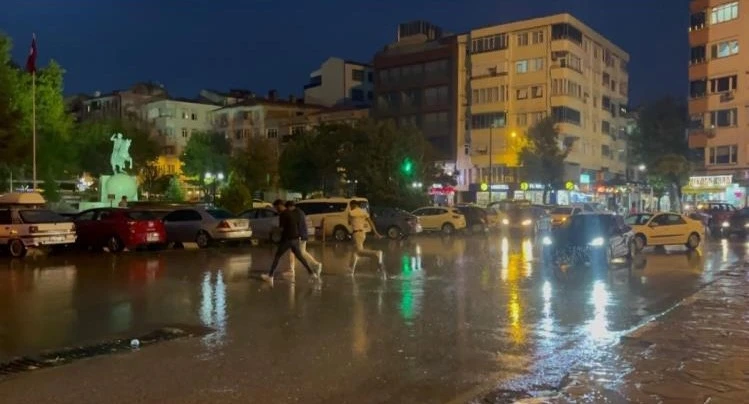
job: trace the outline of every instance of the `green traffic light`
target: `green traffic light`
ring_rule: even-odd
[[[402,165],[402,171],[406,174],[410,174],[413,170],[413,163],[409,158],[405,159]]]

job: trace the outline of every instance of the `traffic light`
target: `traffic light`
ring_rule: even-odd
[[[409,158],[405,158],[401,166],[401,170],[403,174],[410,175],[413,171],[413,163],[411,159]]]

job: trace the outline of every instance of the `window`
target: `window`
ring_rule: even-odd
[[[498,50],[507,49],[508,45],[508,41],[507,34],[499,34],[493,35],[472,39],[471,48],[471,53],[478,53],[494,51]]]
[[[601,145],[601,155],[606,157],[610,157],[611,153],[610,148],[608,145]]]
[[[738,18],[738,1],[729,3],[718,6],[712,8],[710,18],[710,24],[716,24],[721,23],[733,20]]]
[[[722,58],[738,54],[739,48],[738,40],[730,40],[711,45],[711,58],[715,59]],[[704,59],[704,45],[703,48],[703,61]],[[692,48],[693,50],[696,48]]]
[[[363,90],[359,89],[351,89],[351,99],[354,101],[364,101],[364,94]]]
[[[425,105],[430,106],[444,105],[448,103],[448,86],[441,86],[437,87],[428,88],[424,90],[424,101]]]
[[[534,31],[532,34],[532,43],[535,44],[539,44],[544,42],[544,31]]]
[[[360,69],[353,69],[352,72],[352,80],[362,82],[364,81],[365,74],[364,76],[364,70]]]
[[[611,82],[611,90],[612,92],[616,92],[617,88],[617,82],[613,80]]]
[[[582,45],[583,40],[583,36],[581,31],[570,24],[566,23],[560,23],[552,25],[552,40],[559,40],[566,39],[577,43]]]
[[[373,92],[372,91],[368,91],[367,93],[367,97],[368,101],[372,101],[374,98]]]
[[[711,117],[711,125],[714,127],[728,127],[737,126],[737,108],[729,109],[710,111]]]
[[[191,116],[191,120],[196,121],[198,120],[198,115],[196,113],[192,113]]]
[[[471,118],[471,129],[486,129],[491,127],[498,128],[505,127],[506,123],[506,116],[504,112],[491,112],[489,113],[473,114]]]
[[[440,74],[447,72],[448,68],[448,60],[445,59],[441,60],[433,61],[425,63],[423,68],[425,74],[429,75]],[[415,65],[414,68],[420,73],[421,69],[421,65]]]
[[[556,51],[552,52],[551,59],[553,63],[560,67],[565,68],[569,68],[582,73],[582,60],[577,56],[567,51]]]
[[[305,129],[304,125],[295,125],[297,126],[292,126],[290,130],[292,136],[304,135]]]
[[[516,125],[520,127],[524,127],[527,126],[528,120],[528,114],[524,113],[520,113],[516,115]]]
[[[515,65],[516,67],[516,73],[524,73],[528,72],[528,61],[526,60],[520,60],[522,61],[517,61]]]
[[[516,90],[516,99],[519,100],[524,100],[528,98],[528,88],[521,88]]]
[[[266,129],[266,135],[268,139],[274,139],[278,138],[278,129],[276,128],[270,128]]]
[[[503,102],[507,100],[507,86],[503,85],[497,87],[484,88],[480,89],[472,89],[472,104],[481,104],[499,102]]]
[[[534,125],[542,120],[546,117],[546,112],[544,111],[541,111],[537,112],[531,112],[530,115],[530,121],[531,125]]]
[[[604,110],[610,110],[611,103],[610,98],[606,96],[602,96],[601,99],[601,108]]]
[[[731,91],[736,90],[737,86],[737,75],[728,76],[712,79],[710,81],[710,93],[718,93]]]
[[[690,53],[690,63],[695,64],[704,62],[706,59],[706,49],[705,45],[700,45],[691,48]],[[713,45],[714,49],[717,45]]]
[[[699,11],[701,12],[697,12],[690,15],[690,29],[693,30],[699,29],[703,28],[706,22],[706,13],[703,11]]]
[[[601,125],[601,132],[605,134],[609,134],[611,130],[611,127],[610,122],[606,121],[607,120],[602,120]]]
[[[709,164],[717,165],[720,164],[737,164],[737,155],[738,145],[727,145],[725,146],[710,147],[708,150],[708,158]]]
[[[690,119],[689,126],[690,129],[703,129],[704,127],[704,115],[700,113],[698,114],[694,114],[690,115]]]
[[[522,33],[517,34],[517,45],[520,46],[525,46],[529,45],[529,34],[526,32]]]
[[[581,115],[579,111],[568,107],[552,107],[552,115],[556,122],[562,122],[574,124],[579,126],[581,121]]]
[[[531,98],[542,98],[543,96],[543,86],[532,86],[531,89]]]
[[[187,138],[189,136],[188,129],[184,128],[182,128],[181,133],[183,138]]]
[[[252,130],[250,129],[243,129],[242,132],[242,137],[246,139],[249,139],[252,135]]]
[[[373,77],[373,72],[367,72],[367,80],[368,82],[372,83],[374,82]]]

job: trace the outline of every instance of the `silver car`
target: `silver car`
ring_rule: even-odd
[[[184,208],[173,211],[164,216],[163,220],[168,242],[175,243],[195,242],[201,248],[208,247],[213,241],[240,241],[250,239],[252,232],[248,219],[239,218],[224,209],[195,207],[193,208]]]
[[[278,214],[274,209],[268,208],[255,208],[242,212],[238,217],[250,220],[250,225],[256,238],[263,240],[267,240],[276,243],[280,242],[280,231]],[[315,229],[310,218],[306,217],[306,221],[309,239],[315,236]]]

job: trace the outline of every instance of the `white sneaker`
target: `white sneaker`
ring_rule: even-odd
[[[268,283],[269,283],[272,287],[274,283],[274,279],[273,277],[268,275],[269,274],[264,274],[260,275],[261,280],[262,280]]]

